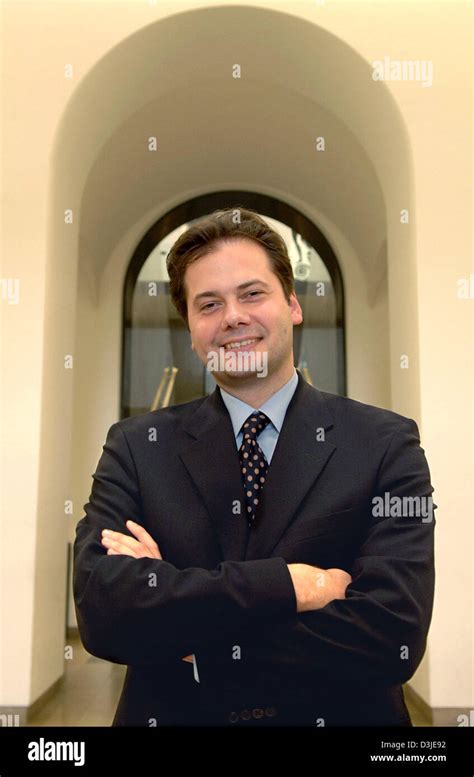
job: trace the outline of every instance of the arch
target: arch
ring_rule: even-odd
[[[205,93],[211,78],[214,100],[219,102],[229,85],[226,79],[216,76],[216,61],[227,61],[226,40],[231,35],[235,49],[245,54],[248,71],[258,70],[258,83],[263,84],[263,93],[273,107],[293,97],[296,102],[318,105],[319,113],[331,115],[359,147],[373,173],[374,183],[386,201],[399,199],[409,205],[412,186],[411,152],[405,124],[392,94],[382,81],[372,81],[370,64],[349,45],[328,31],[296,16],[274,10],[237,5],[192,10],[171,15],[138,30],[107,52],[83,78],[70,99],[56,133],[52,155],[52,202],[56,201],[57,177],[60,170],[67,171],[71,192],[69,197],[81,211],[81,221],[75,253],[79,263],[89,263],[88,271],[97,286],[105,263],[117,240],[116,220],[102,220],[102,231],[97,230],[97,220],[91,219],[85,193],[100,177],[100,169],[111,168],[112,139],[123,128],[126,133],[143,107],[157,104],[178,105],[178,98],[169,100],[171,89],[177,94],[187,86],[186,100],[193,90],[189,85],[201,83]],[[387,236],[379,235],[377,245],[367,252],[366,282],[377,286],[384,269],[377,257],[383,256],[382,246]],[[357,233],[357,224],[349,218],[349,208],[341,209],[340,219],[347,222],[346,233]],[[122,222],[122,230],[129,228],[144,211],[142,207],[127,212],[128,222]],[[283,40],[286,61],[276,74],[274,65],[280,55]],[[330,209],[323,194],[318,191],[323,211]],[[357,170],[346,170],[346,180],[357,175]],[[264,42],[257,37],[261,29],[266,31]],[[194,56],[204,48],[208,56]],[[173,110],[166,110],[166,116],[173,116]],[[78,126],[81,130],[80,142],[77,133]],[[163,78],[156,79],[157,70]]]

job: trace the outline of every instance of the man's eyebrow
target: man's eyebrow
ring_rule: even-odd
[[[236,291],[241,291],[248,287],[253,285],[258,284],[268,289],[270,288],[269,284],[259,279],[254,279],[243,283],[236,287]],[[212,296],[219,296],[220,292],[216,290],[211,290],[202,292],[195,296],[193,301],[194,305],[199,299],[207,297]]]

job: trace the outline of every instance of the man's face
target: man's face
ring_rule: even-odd
[[[257,338],[256,342],[239,348],[240,352],[261,351],[251,358],[254,365],[264,358],[268,360],[268,374],[285,373],[293,366],[293,325],[298,324],[303,320],[301,308],[294,293],[290,296],[290,304],[285,298],[283,288],[278,278],[271,269],[270,261],[264,249],[253,240],[239,238],[217,245],[212,252],[189,265],[185,273],[185,286],[187,298],[188,318],[192,341],[192,348],[207,368],[210,353],[219,354],[224,345],[239,340]],[[223,374],[232,379],[243,380],[255,377],[256,369],[226,370],[215,370],[216,380]]]

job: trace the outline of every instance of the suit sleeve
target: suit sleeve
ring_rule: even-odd
[[[125,520],[131,519],[144,526],[143,513],[134,461],[119,421],[110,427],[95,474],[89,502],[84,506],[85,515],[77,524],[74,546],[73,591],[79,632],[86,650],[92,654],[116,663],[144,666],[153,665],[172,658],[177,659],[195,651],[197,647],[218,636],[220,629],[245,627],[257,620],[283,620],[296,610],[296,595],[286,563],[282,558],[242,561],[224,561],[214,571],[198,568],[178,569],[164,560],[107,554],[107,550],[101,543],[102,529],[107,528],[134,536],[126,529]]]
[[[393,434],[379,467],[377,495],[395,497],[427,497],[426,505],[432,504],[431,516],[410,517],[409,503],[405,501],[405,517],[393,514],[370,518],[370,525],[349,571],[353,582],[346,588],[346,598],[330,602],[323,608],[294,615],[284,624],[278,624],[270,631],[264,625],[258,641],[252,643],[253,656],[268,666],[291,671],[335,673],[339,680],[346,678],[348,682],[363,677],[365,683],[402,684],[413,675],[423,656],[432,613],[435,581],[434,560],[434,508],[429,468],[419,439],[418,426],[410,419],[404,419]]]

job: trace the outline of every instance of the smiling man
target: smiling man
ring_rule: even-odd
[[[167,260],[172,300],[190,331],[191,347],[217,382],[211,396],[115,422],[109,430],[83,519],[78,522],[74,550],[74,594],[79,630],[88,652],[129,667],[113,725],[328,726],[412,725],[401,689],[422,660],[432,613],[434,586],[434,512],[404,511],[404,504],[432,504],[430,475],[414,419],[322,391],[308,384],[294,365],[293,327],[302,323],[302,311],[295,294],[292,269],[284,241],[256,212],[240,208],[218,211],[190,227],[173,245]]]
[[[280,279],[272,269],[268,256],[263,247],[253,240],[234,238],[188,266],[186,273],[185,288],[190,301],[188,315],[193,349],[204,364],[212,363],[212,357],[219,353],[219,363],[224,362],[228,365],[226,369],[213,371],[219,387],[233,394],[238,393],[238,397],[248,405],[258,407],[279,390],[295,373],[293,354],[293,326],[301,323],[303,319],[300,305],[293,290],[285,298],[285,290]],[[240,364],[248,369],[233,369],[233,360],[225,357],[243,352],[248,355],[248,359],[241,359]],[[209,281],[210,289],[205,288],[205,279]],[[257,375],[266,379],[256,380]]]

